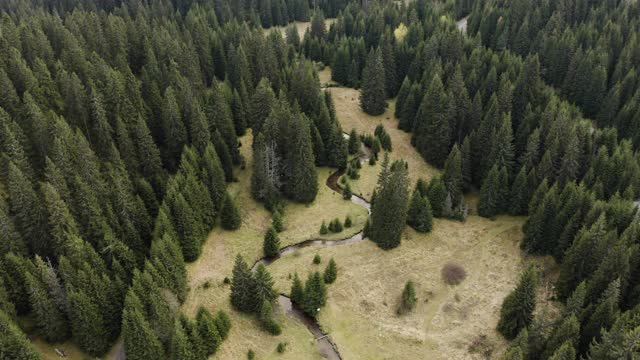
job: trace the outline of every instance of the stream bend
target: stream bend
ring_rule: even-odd
[[[278,303],[281,309],[287,314],[294,317],[303,323],[316,339],[318,349],[322,356],[331,360],[343,360],[335,343],[331,339],[327,333],[323,331],[316,319],[306,314],[284,294],[279,294],[278,299]],[[252,267],[253,272],[260,263],[267,266],[285,256],[303,248],[310,247],[326,247],[350,245],[364,240],[362,230],[351,237],[339,240],[311,239],[283,247],[279,252],[277,256],[271,258],[263,257],[257,260]],[[326,186],[338,193],[343,192],[338,185],[338,180],[345,173],[344,169],[339,169],[330,175],[326,182]],[[368,213],[371,214],[371,204],[363,198],[353,194],[350,201],[367,209]],[[360,162],[363,163],[369,160],[370,150],[363,145],[359,155]],[[346,134],[345,138],[348,138],[348,134]]]

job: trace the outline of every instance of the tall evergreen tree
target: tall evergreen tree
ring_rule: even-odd
[[[255,282],[247,264],[241,256],[237,254],[235,261],[231,283],[231,303],[237,310],[245,312],[251,312],[253,309],[253,305],[252,296],[254,295],[255,287]]]
[[[417,114],[413,132],[412,142],[416,147],[419,153],[430,163],[439,167],[443,166],[449,152],[449,148],[451,139],[449,120],[450,109],[449,108],[449,100],[444,89],[442,82],[439,76],[435,75],[424,96]]]
[[[455,207],[462,202],[462,189],[463,185],[462,168],[462,155],[456,143],[453,147],[446,160],[443,175],[443,180],[453,203]]]
[[[0,338],[0,346],[2,350],[0,354],[4,359],[13,359],[36,360],[41,358],[40,354],[22,331],[4,311],[0,311],[0,333],[4,334]]]
[[[224,199],[224,204],[221,210],[221,224],[224,229],[231,230],[236,230],[241,226],[241,221],[239,211],[234,202],[227,192]]]
[[[322,277],[319,272],[309,273],[309,276],[305,284],[303,304],[303,310],[309,315],[315,318],[320,310],[326,303],[327,293],[326,286]]]
[[[370,50],[362,75],[362,87],[360,97],[360,104],[363,111],[371,115],[379,115],[383,114],[387,106],[386,102],[385,71],[383,64],[381,51],[379,48]]]
[[[278,235],[275,229],[271,225],[267,231],[264,238],[263,249],[264,255],[267,257],[272,258],[277,256],[280,249],[280,244]]]
[[[517,286],[505,299],[502,305],[499,322],[497,328],[500,333],[508,339],[512,339],[516,337],[519,332],[530,324],[533,318],[533,311],[535,310],[536,302],[535,296],[537,284],[537,273],[534,267],[530,266],[523,273]]]
[[[416,190],[413,194],[409,207],[407,217],[407,224],[417,231],[425,233],[430,232],[432,228],[433,216],[431,206],[427,197],[422,196],[420,192]]]
[[[156,334],[152,331],[151,326],[145,317],[142,303],[134,292],[130,291],[126,298],[123,312],[122,327],[122,335],[124,342],[124,349],[127,359],[139,360],[153,358],[160,358],[164,357],[164,353],[162,345]]]
[[[379,179],[376,200],[372,208],[371,225],[369,232],[370,239],[384,249],[389,249],[394,248],[400,245],[401,236],[406,224],[409,198],[408,181],[408,174],[405,162],[396,162],[389,168],[384,167]]]

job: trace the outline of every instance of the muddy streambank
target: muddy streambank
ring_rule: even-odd
[[[331,339],[328,334],[324,332],[316,320],[302,311],[296,304],[292,303],[289,297],[281,293],[278,298],[278,303],[280,307],[287,315],[292,316],[302,322],[312,334],[315,338],[317,347],[321,355],[325,358],[332,360],[340,360],[342,359],[336,345]],[[343,246],[353,244],[364,240],[362,230],[351,237],[339,240],[312,239],[284,247],[279,251],[277,256],[270,258],[264,257],[256,261],[252,267],[254,271],[259,264],[267,266],[281,258],[300,249],[308,247],[322,247]],[[341,193],[342,191],[338,184],[338,180],[345,173],[344,169],[339,169],[330,175],[325,184],[334,191]],[[350,201],[365,208],[370,214],[371,210],[371,205],[365,199],[352,194]],[[370,155],[370,150],[364,147],[359,156],[361,162],[367,162]]]

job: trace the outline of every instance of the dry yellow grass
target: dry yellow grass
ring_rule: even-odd
[[[410,178],[413,184],[419,178],[429,179],[440,174],[439,170],[426,163],[410,142],[411,135],[397,128],[397,121],[394,116],[395,106],[395,101],[389,101],[389,106],[384,114],[379,116],[371,116],[361,111],[359,104],[359,91],[351,88],[333,87],[326,90],[330,92],[335,104],[337,117],[345,133],[355,128],[358,134],[373,134],[377,125],[382,124],[391,137],[393,150],[389,155],[390,161],[402,159],[408,162]],[[370,197],[377,181],[377,176],[380,170],[381,160],[374,167],[364,163],[360,179],[351,182],[353,193],[360,194],[366,198]]]
[[[347,359],[468,359],[481,357],[468,354],[468,346],[476,335],[485,334],[498,350],[505,345],[495,330],[502,300],[512,289],[517,281],[523,262],[518,245],[523,218],[501,217],[495,222],[472,215],[466,223],[436,220],[434,232],[428,235],[420,234],[408,229],[399,248],[385,252],[369,241],[345,247],[300,250],[297,254],[274,263],[269,267],[279,288],[290,287],[289,274],[298,271],[302,277],[310,270],[322,270],[331,256],[337,261],[339,271],[338,280],[329,287],[329,302],[320,315],[320,323],[338,345],[340,353]],[[417,287],[418,305],[412,313],[398,317],[396,311],[403,286],[408,279],[414,281]],[[448,286],[442,281],[440,272],[443,265],[451,260],[465,266],[468,276],[459,286]],[[312,265],[312,257],[319,253],[324,261],[321,265]]]

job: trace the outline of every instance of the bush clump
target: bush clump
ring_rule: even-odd
[[[441,272],[442,278],[445,283],[449,285],[457,285],[461,283],[465,279],[467,275],[466,271],[461,265],[451,262],[449,262],[443,266]]]

